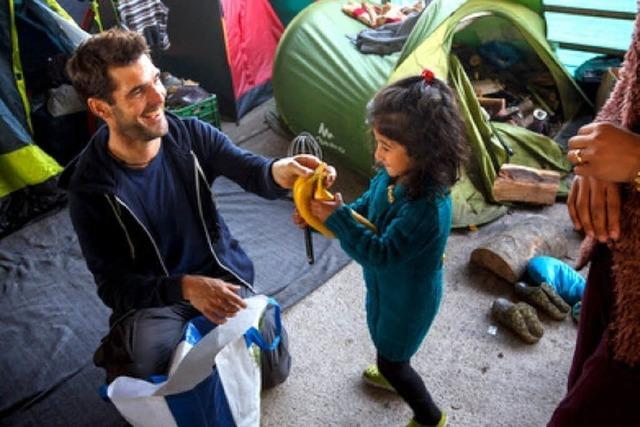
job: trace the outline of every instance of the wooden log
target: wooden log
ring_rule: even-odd
[[[519,165],[503,164],[499,172],[498,176],[494,182],[493,191],[494,200],[501,202],[505,201],[529,203],[539,205],[552,205],[555,201],[560,182],[560,173],[553,171],[543,170]]]
[[[481,106],[488,112],[491,117],[497,116],[498,114],[506,109],[506,102],[505,98],[499,98],[477,97],[478,101]]]
[[[492,237],[486,242],[472,251],[470,258],[471,262],[489,270],[511,283],[515,284],[525,272],[528,261],[533,257],[544,255],[560,258],[567,256],[567,240],[563,233],[547,219],[535,217],[526,220]]]

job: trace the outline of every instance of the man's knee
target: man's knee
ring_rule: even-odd
[[[173,352],[182,337],[184,326],[189,317],[168,307],[137,310],[114,324],[94,355],[94,364],[106,370],[108,384],[121,375],[145,379],[152,375],[160,375],[165,374]],[[286,330],[282,325],[280,336],[280,343],[274,351],[261,351],[262,388],[266,389],[271,388],[285,381],[289,374],[291,365],[291,357],[288,347],[288,336]],[[266,311],[259,330],[267,342],[272,342],[276,335],[275,308],[270,306]]]
[[[182,318],[182,313],[178,314],[170,307],[135,310],[116,322],[102,341],[94,356],[94,364],[106,370],[107,384],[119,376],[127,376],[145,379],[153,375],[161,375],[165,374],[173,352],[181,337],[187,319]]]
[[[274,387],[285,381],[289,374],[291,366],[291,356],[289,352],[288,335],[284,326],[281,326],[280,342],[277,348],[272,351],[261,350],[262,389],[268,389]],[[275,307],[269,307],[265,313],[260,330],[265,340],[269,343],[274,339],[276,334],[275,311]]]

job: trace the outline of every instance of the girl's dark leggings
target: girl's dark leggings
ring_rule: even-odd
[[[379,354],[377,356],[377,364],[380,372],[396,390],[400,396],[404,399],[414,412],[414,420],[420,424],[427,426],[433,425],[437,425],[441,417],[441,412],[432,399],[423,381],[417,372],[410,366],[410,361],[398,362],[394,362],[387,360]]]

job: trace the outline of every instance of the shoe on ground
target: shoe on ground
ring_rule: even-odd
[[[441,417],[439,421],[435,426],[436,427],[446,427],[448,423],[447,422],[447,416],[446,414],[443,410],[441,413]],[[417,422],[412,418],[409,422],[406,427],[429,427],[424,425]]]
[[[378,370],[377,364],[372,364],[367,367],[363,372],[362,376],[365,383],[371,386],[382,389],[392,392],[396,392],[394,388]]]
[[[554,287],[545,282],[541,284],[542,291],[543,290],[551,302],[563,313],[568,313],[571,311],[571,307],[556,291]]]
[[[579,319],[581,310],[581,301],[579,301],[572,307],[571,314],[571,315],[573,319],[576,323],[579,323]]]
[[[527,343],[532,344],[537,342],[542,336],[544,332],[543,326],[537,316],[535,309],[529,305],[523,302],[515,304],[503,298],[499,298],[493,302],[491,309],[491,314],[494,320],[503,326],[515,332],[517,336]]]
[[[544,284],[537,286],[532,286],[523,282],[519,282],[514,286],[514,290],[517,296],[526,302],[540,309],[551,318],[559,321],[564,319],[569,312],[569,308],[550,285]]]
[[[538,339],[542,337],[544,333],[544,329],[542,324],[537,315],[535,308],[524,302],[520,302],[515,305],[525,321],[529,333]]]

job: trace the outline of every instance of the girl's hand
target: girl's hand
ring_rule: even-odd
[[[325,188],[330,188],[335,182],[337,178],[337,174],[336,170],[333,166],[329,165],[327,165],[327,174],[324,180]]]
[[[311,200],[310,205],[310,210],[312,214],[322,222],[324,223],[329,216],[338,208],[344,204],[342,198],[341,193],[334,193],[334,200],[330,201],[325,201]]]
[[[306,228],[308,225],[306,222],[299,213],[297,209],[295,209],[292,215],[292,220],[295,225],[302,229]]]
[[[575,165],[574,174],[591,177],[599,180],[613,182],[632,182],[640,168],[640,135],[610,123],[592,123],[581,128],[577,135],[569,140],[569,146],[570,150],[567,155],[567,159]]]

